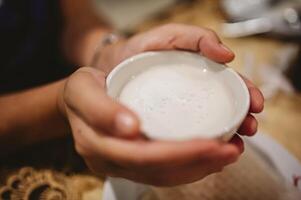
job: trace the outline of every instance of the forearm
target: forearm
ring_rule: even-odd
[[[75,64],[79,66],[85,66],[89,65],[93,56],[95,50],[101,38],[111,31],[111,28],[105,23],[96,15],[92,6],[91,1],[83,0],[62,0],[62,8],[64,19],[64,26],[62,38],[62,47],[65,55],[68,60]]]
[[[51,84],[19,93],[0,96],[0,108],[1,112],[0,119],[0,154],[2,155],[8,152],[19,148],[28,145],[38,142],[60,137],[67,135],[69,129],[68,124],[61,114],[58,108],[57,103],[58,96],[62,88],[65,81],[63,80]]]

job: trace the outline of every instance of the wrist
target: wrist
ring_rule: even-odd
[[[107,74],[121,61],[122,54],[125,44],[126,40],[124,37],[114,34],[107,34],[106,36],[102,37],[100,41],[95,49],[93,58],[91,62],[90,66],[100,69]]]
[[[100,69],[105,72],[106,75],[108,75],[116,66],[117,65],[124,60],[124,54],[125,52],[126,40],[124,39],[112,44],[111,44],[107,46],[102,50],[99,65]]]

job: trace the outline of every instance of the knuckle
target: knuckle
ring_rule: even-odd
[[[214,30],[206,28],[204,28],[205,34],[205,36],[212,38],[212,37],[216,38],[219,38]]]
[[[75,74],[78,73],[84,73],[82,72],[86,73],[90,73],[94,71],[94,69],[93,68],[84,66],[85,67],[80,67],[75,73]]]
[[[63,100],[69,105],[68,103],[73,104],[71,103],[73,99],[76,99],[75,96],[81,95],[80,91],[84,89],[87,85],[90,79],[91,78],[95,77],[103,87],[105,84],[105,73],[102,71],[98,70],[88,67],[82,67],[76,71],[67,79],[63,89]]]
[[[83,67],[77,70],[70,76],[69,81],[73,83],[73,82],[77,82],[80,78],[81,80],[82,74],[85,70],[86,68],[87,67]]]
[[[216,34],[214,30],[209,28],[203,28],[206,34],[211,35],[215,35]]]
[[[67,80],[65,84],[64,91],[64,95],[63,97],[66,102],[68,102],[72,99],[70,99],[74,90],[76,89],[78,85],[81,81],[82,77],[82,73],[78,70],[72,74]]]
[[[79,81],[84,79],[84,78],[88,76],[86,75],[90,76],[94,74],[98,77],[102,78],[99,80],[104,80],[106,76],[106,75],[103,71],[94,69],[90,67],[82,67],[76,71],[70,76],[68,80],[69,84],[73,85],[74,84],[80,84],[80,82]]]

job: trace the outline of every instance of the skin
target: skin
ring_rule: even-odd
[[[230,62],[234,58],[234,54],[222,44],[214,32],[203,28],[178,24],[168,24],[137,35],[131,38],[106,47],[102,50],[98,66],[80,68],[66,79],[25,91],[0,96],[0,107],[1,111],[0,120],[0,153],[4,155],[19,148],[39,142],[65,136],[71,131],[74,138],[76,150],[84,159],[91,170],[97,174],[122,177],[133,180],[154,185],[169,186],[192,182],[220,170],[225,166],[236,161],[243,150],[243,143],[239,136],[235,136],[228,144],[215,140],[196,140],[181,142],[167,142],[147,140],[141,135],[139,120],[132,111],[108,97],[105,90],[105,78],[115,65],[127,58],[138,53],[151,50],[163,50],[178,49],[196,52],[220,63]],[[78,23],[70,23],[77,13],[73,11],[80,8],[90,9],[84,6],[86,1],[74,1],[66,0],[66,5],[74,3],[74,10],[66,12],[66,21],[70,20],[63,36],[63,46],[66,51],[66,57],[75,62],[86,66],[93,55],[94,45],[109,29],[92,16],[89,17],[90,21],[87,25],[84,20],[79,20],[88,16],[79,14],[76,19]],[[243,123],[239,130],[240,135],[254,135],[257,128],[257,122],[252,113],[262,112],[263,106],[263,98],[261,93],[252,83],[245,79],[250,92],[251,100],[250,112]],[[83,6],[77,6],[78,2],[82,2]]]
[[[115,64],[128,57],[149,50],[163,50],[176,49],[187,50],[199,53],[215,61],[223,63],[232,61],[235,55],[223,45],[215,34],[210,30],[197,27],[178,24],[169,24],[135,36],[127,41],[109,47],[103,50],[111,52],[113,47],[117,51],[112,54],[112,60],[107,60],[108,65],[100,65],[95,68],[87,67],[81,68],[70,77],[63,88],[59,103],[60,107],[70,124],[73,134],[77,151],[84,158],[90,169],[96,173],[102,173],[112,176],[122,177],[136,181],[159,186],[171,186],[185,183],[189,183],[202,178],[214,172],[220,171],[225,166],[236,161],[243,150],[243,143],[239,136],[234,137],[228,144],[215,140],[196,140],[184,142],[170,142],[156,141],[143,139],[139,130],[139,119],[135,114],[106,95],[105,86],[105,77]],[[254,135],[257,128],[257,122],[251,113],[261,112],[263,108],[263,98],[261,93],[252,83],[245,79],[251,95],[251,101],[250,112],[240,128],[239,132],[243,135]]]

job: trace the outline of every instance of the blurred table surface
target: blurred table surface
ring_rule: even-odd
[[[229,66],[243,73],[242,71],[242,67],[245,63],[246,55],[248,54],[252,55],[252,63],[255,69],[255,78],[254,82],[259,86],[260,82],[256,77],[256,70],[265,65],[273,65],[275,62],[275,56],[281,49],[293,45],[287,42],[267,37],[253,36],[251,37],[230,39],[222,37],[220,27],[221,23],[225,21],[225,18],[219,5],[218,0],[194,0],[189,3],[181,5],[177,5],[171,8],[159,17],[145,22],[138,27],[136,31],[144,31],[158,25],[172,22],[189,24],[211,28],[219,34],[223,42],[235,52],[236,58]],[[286,148],[301,161],[301,94],[288,95],[283,93],[279,93],[265,102],[265,111],[257,117],[259,121],[259,132],[270,135]]]

